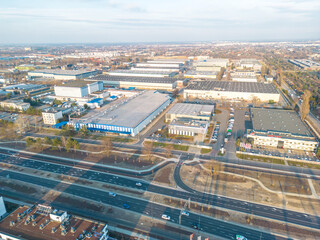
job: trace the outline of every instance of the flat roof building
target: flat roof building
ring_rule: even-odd
[[[42,112],[42,115],[44,124],[50,125],[54,125],[58,123],[58,120],[63,118],[63,116],[62,111],[51,110],[49,111]]]
[[[0,106],[3,108],[8,109],[17,109],[21,111],[25,111],[30,107],[30,103],[24,102],[21,100],[14,100],[10,99],[5,101],[0,102]]]
[[[182,79],[165,77],[161,78],[155,77],[142,77],[136,76],[138,77],[130,76],[119,76],[103,75],[99,75],[94,77],[86,80],[91,81],[101,81],[107,86],[117,87],[121,88],[125,88],[132,87],[140,89],[160,89],[171,90],[182,85],[183,87],[187,81],[187,79]]]
[[[7,240],[24,240],[28,239],[37,240],[43,239],[50,240],[59,240],[82,239],[100,240],[107,239],[108,232],[106,224],[94,221],[81,217],[67,215],[67,213],[63,211],[52,210],[50,206],[38,205],[33,207],[21,206],[8,216],[4,220],[0,221],[0,239]]]
[[[314,60],[304,59],[289,59],[291,60],[287,60],[291,63],[303,69],[310,70],[320,70],[320,63],[318,62],[312,61]]]
[[[184,73],[184,77],[188,78],[192,78],[207,79],[216,79],[218,72],[206,71],[198,71],[190,70]]]
[[[120,76],[139,77],[156,77],[160,78],[167,77],[173,77],[178,74],[177,73],[175,70],[175,72],[159,71],[146,71],[128,70],[122,70],[118,69],[113,71],[107,72],[108,75],[116,76]]]
[[[192,97],[192,98],[228,100],[239,100],[251,101],[255,98],[257,98],[264,102],[271,101],[278,102],[280,98],[280,94],[274,84],[269,84],[261,83],[243,82],[221,81],[194,81],[189,84],[184,90],[183,94],[184,98]]]
[[[71,70],[53,69],[42,69],[44,70],[39,70],[28,72],[28,76],[32,78],[42,77],[43,78],[48,78],[58,80],[74,80],[87,78],[93,76],[97,75],[97,70]]]
[[[83,118],[71,120],[68,124],[73,126],[77,129],[84,125],[90,130],[123,134],[128,134],[134,136],[140,132],[158,115],[171,103],[171,98],[166,94],[162,94],[156,91],[145,91],[125,100],[117,106],[112,106],[111,108],[101,111],[97,114],[91,117],[85,116]]]
[[[212,115],[214,110],[214,105],[195,104],[187,103],[177,103],[166,113],[165,120],[167,122],[173,121],[175,119],[184,119],[188,118],[189,119],[200,120],[204,121],[205,120],[210,121]]]
[[[174,119],[168,126],[168,133],[174,135],[178,135],[194,137],[197,136],[199,140],[203,141],[207,133],[209,123],[208,121],[204,121],[187,119],[178,119],[180,120]]]
[[[54,86],[55,95],[58,97],[73,98],[80,98],[85,97],[92,93],[103,90],[103,83],[100,81],[89,81],[77,80],[75,81],[71,81],[63,85],[59,86]]]
[[[211,66],[222,67],[226,68],[227,67],[229,63],[229,59],[221,58],[211,58],[213,59],[208,58],[203,60],[195,61],[193,64],[194,67],[207,67]]]
[[[254,139],[254,145],[260,145],[281,148],[302,150],[307,151],[314,151],[318,144],[315,137],[311,133],[295,111],[291,110],[273,109],[255,108],[251,108],[251,113],[252,129],[247,129],[247,137]]]

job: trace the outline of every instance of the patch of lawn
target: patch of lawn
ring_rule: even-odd
[[[212,150],[213,149],[201,148],[201,154],[203,154],[210,153]]]

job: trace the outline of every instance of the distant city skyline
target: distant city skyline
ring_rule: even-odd
[[[65,1],[59,0],[46,1],[36,0],[25,1],[21,0],[2,1],[0,11],[0,29],[2,33],[0,44],[65,43],[113,43],[136,42],[181,42],[204,41],[277,41],[320,40],[320,0],[245,0],[241,1],[229,0],[222,1],[210,0],[171,0],[153,1],[139,0],[135,1],[123,0],[69,0]]]

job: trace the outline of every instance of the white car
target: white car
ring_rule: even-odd
[[[181,214],[187,216],[189,216],[189,212],[185,211],[182,211]]]
[[[109,196],[116,197],[116,194],[112,192],[109,192]]]
[[[236,235],[236,240],[247,240],[247,238],[241,235]]]
[[[142,185],[142,183],[138,182],[137,181],[136,186],[141,187]]]
[[[161,217],[162,219],[167,220],[169,221],[171,218],[171,217],[165,214],[164,213]]]

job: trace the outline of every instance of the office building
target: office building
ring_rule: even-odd
[[[138,134],[156,117],[165,109],[166,109],[171,102],[171,98],[166,94],[162,94],[156,91],[144,91],[134,96],[130,99],[125,99],[117,105],[102,110],[91,116],[86,115],[82,118],[74,119],[68,123],[78,129],[85,125],[89,130],[122,134],[126,134],[134,136]]]
[[[273,109],[251,108],[251,113],[252,129],[247,129],[247,137],[253,139],[254,145],[260,146],[299,150],[308,151],[314,151],[317,147],[318,143],[315,138],[311,133],[295,111],[291,110]]]
[[[180,135],[184,136],[197,137],[199,141],[203,141],[207,133],[209,122],[207,121],[194,120],[186,119],[176,119],[172,121],[171,121],[169,125],[168,126],[168,133],[174,135]]]
[[[278,102],[280,98],[280,94],[277,89],[273,84],[272,84],[245,82],[217,81],[194,81],[189,84],[184,90],[183,94],[184,98],[188,98],[213,99],[221,100],[242,101],[251,101],[255,98],[260,99],[260,101],[265,102],[271,101]]]
[[[62,111],[52,110],[48,110],[50,111],[46,111],[42,112],[42,115],[44,124],[49,125],[54,125],[58,123],[58,120],[63,118],[63,116]]]
[[[38,78],[38,77],[42,78],[46,78],[58,80],[74,80],[87,78],[93,76],[97,75],[97,70],[72,70],[52,69],[42,69],[44,70],[39,70],[28,72],[28,76],[32,78]]]

